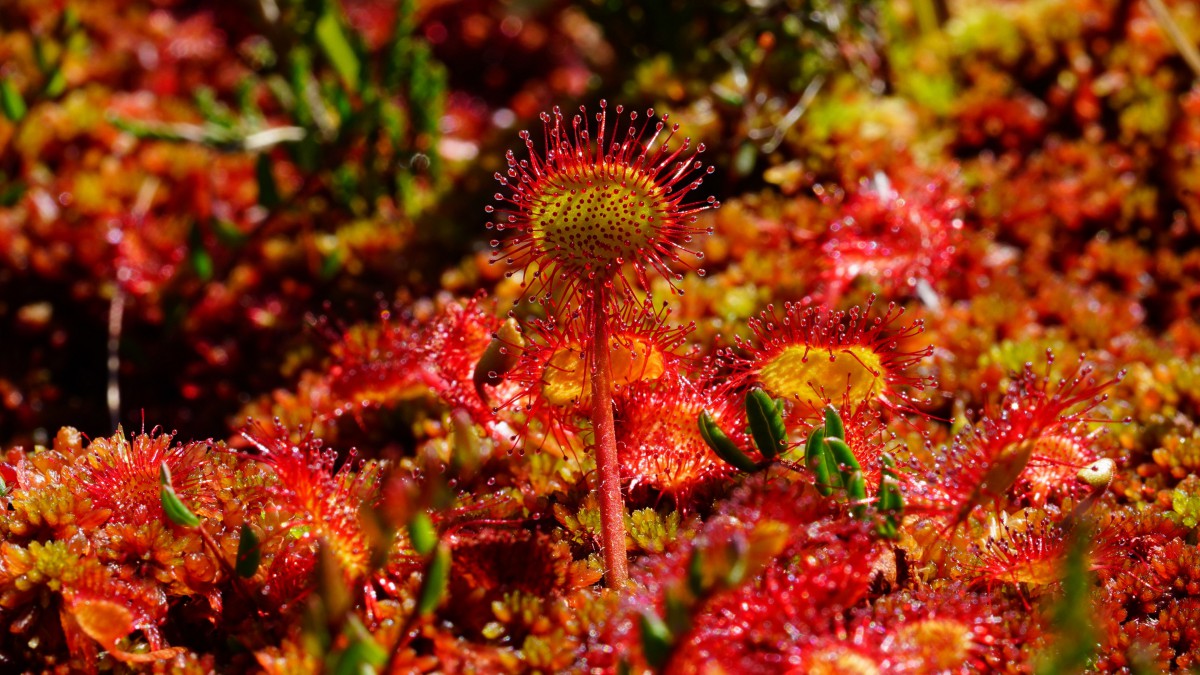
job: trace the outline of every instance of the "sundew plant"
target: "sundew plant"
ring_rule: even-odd
[[[1185,0],[1014,0],[1010,2],[535,3],[362,0],[14,2],[0,3],[0,627],[0,673],[1150,673],[1200,670],[1200,12]]]

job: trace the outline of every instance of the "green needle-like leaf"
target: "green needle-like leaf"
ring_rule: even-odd
[[[847,495],[851,505],[851,512],[854,517],[861,518],[866,514],[866,499],[865,480],[861,471],[856,470],[848,473],[848,475],[844,475],[844,479],[847,490]]]
[[[417,605],[417,613],[422,616],[428,616],[440,605],[446,594],[449,573],[451,565],[451,550],[447,542],[439,542],[426,570]]]
[[[14,122],[18,122],[25,116],[27,109],[24,99],[21,94],[9,80],[2,80],[0,83],[0,108],[8,119]]]
[[[845,439],[845,430],[843,422],[836,408],[830,405],[825,408],[825,438],[832,438]]]
[[[349,90],[359,91],[361,66],[359,59],[346,35],[341,21],[333,10],[327,10],[315,23],[315,37],[322,50]]]
[[[699,416],[699,426],[702,437],[709,446],[720,458],[741,471],[751,472],[757,470],[757,464],[742,452],[727,436],[706,411]]]
[[[666,664],[671,652],[674,641],[674,637],[665,622],[656,615],[649,611],[645,611],[640,614],[640,628],[643,651],[646,660],[652,667],[659,668]]]
[[[861,466],[857,459],[849,447],[841,437],[826,437],[825,442],[838,466],[838,470],[842,473],[844,477],[855,471],[861,471]]]
[[[763,457],[768,460],[774,459],[786,445],[787,435],[783,420],[775,401],[763,389],[754,389],[746,395],[745,404],[748,423],[755,442]]]
[[[409,520],[408,527],[409,534],[413,549],[420,555],[427,555],[433,551],[438,542],[438,533],[429,515],[424,511],[420,511]]]
[[[258,203],[263,207],[269,210],[277,208],[281,201],[272,166],[272,161],[268,153],[260,153],[256,161],[256,176],[258,187]]]
[[[255,575],[261,561],[260,540],[248,524],[242,523],[235,565],[235,571],[241,578],[250,578]]]
[[[364,673],[373,673],[377,667],[384,665],[389,654],[374,639],[358,617],[352,614],[348,618],[343,634],[348,638],[349,643],[345,650],[337,655],[336,663],[332,669],[333,675],[358,675]]]
[[[811,431],[806,443],[805,450],[806,464],[816,477],[815,486],[821,495],[826,496],[832,495],[836,473],[833,461],[825,443],[824,428],[819,426]]]
[[[202,522],[179,498],[175,492],[171,482],[171,474],[165,462],[160,465],[160,482],[162,486],[160,496],[164,511],[169,519],[176,524],[185,527],[198,527]]]
[[[884,453],[881,457],[882,466],[880,477],[880,484],[878,494],[878,510],[884,513],[893,514],[901,514],[904,506],[903,497],[899,489],[898,476],[895,471],[895,460],[888,454]]]

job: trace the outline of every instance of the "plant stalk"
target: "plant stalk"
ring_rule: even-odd
[[[608,588],[622,589],[628,580],[628,573],[623,498],[621,492],[613,407],[613,388],[606,312],[602,302],[596,301],[591,312],[594,329],[591,342],[591,392],[592,400],[591,417],[597,466],[597,478],[601,520],[601,539]]]

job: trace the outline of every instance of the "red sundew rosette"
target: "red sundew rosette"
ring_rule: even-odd
[[[1100,382],[1092,376],[1093,368],[1081,358],[1074,370],[1053,385],[1049,376],[1034,373],[1031,365],[1013,382],[997,407],[987,409],[979,422],[960,433],[955,442],[935,453],[930,468],[913,467],[904,490],[907,512],[931,515],[946,521],[942,534],[965,523],[976,507],[990,503],[999,511],[1015,486],[1032,491],[1014,495],[1022,500],[1046,502],[1055,493],[1069,493],[1077,481],[1070,480],[1047,494],[1036,494],[1037,484],[1029,481],[1031,465],[1035,470],[1060,463],[1061,442],[1080,436],[1082,425],[1111,422],[1109,418],[1094,416],[1090,414],[1108,398],[1104,392],[1120,381],[1122,374]],[[1047,354],[1047,369],[1053,361],[1053,354]]]
[[[851,635],[869,632],[873,642],[880,646],[890,666],[887,672],[903,673],[956,672],[992,672],[1022,664],[1029,658],[1028,645],[1041,635],[1035,617],[1026,605],[1010,594],[992,594],[960,582],[941,581],[919,588],[900,591],[883,597],[871,607],[859,610],[846,631]]]
[[[878,283],[886,297],[916,296],[932,303],[937,303],[937,293],[949,290],[947,282],[961,272],[960,260],[964,243],[962,212],[965,199],[954,194],[954,185],[945,179],[900,176],[895,185],[883,174],[878,174],[872,182],[864,178],[839,206],[840,216],[821,237],[821,279],[826,285],[826,293],[830,299],[840,298],[858,276],[868,276]],[[834,202],[830,192],[821,191],[822,201]]]
[[[871,317],[874,295],[864,304],[841,312],[786,303],[780,316],[772,306],[749,321],[754,340],[735,339],[736,350],[723,350],[720,354],[732,369],[729,387],[736,391],[758,385],[773,397],[791,400],[791,415],[808,420],[820,419],[830,404],[844,411],[878,403],[885,408],[904,413],[918,412],[923,403],[913,392],[937,387],[935,378],[917,372],[922,361],[932,355],[932,346],[914,348],[908,344],[925,329],[922,320],[916,320],[906,326],[894,326],[904,311],[893,304],[880,316]]]
[[[633,305],[636,290],[650,292],[650,274],[662,276],[676,293],[681,268],[690,269],[681,253],[700,259],[703,254],[688,247],[694,236],[709,231],[695,226],[698,212],[718,206],[715,197],[687,201],[712,170],[697,159],[704,145],[689,154],[690,138],[671,149],[677,125],[667,130],[667,115],[655,121],[652,108],[639,125],[637,112],[631,112],[623,127],[621,105],[610,128],[606,102],[601,100],[593,138],[582,106],[567,128],[559,108],[542,116],[545,150],[539,155],[528,132],[521,132],[529,157],[520,161],[510,150],[506,174],[494,174],[503,189],[494,195],[501,208],[486,207],[498,216],[487,227],[507,237],[490,242],[497,251],[492,263],[503,261],[511,267],[508,276],[520,272],[522,294],[564,313],[556,319],[567,323],[580,318],[587,338],[578,342],[582,360],[559,350],[541,371],[567,374],[546,379],[539,394],[561,410],[566,400],[591,400],[592,451],[596,459],[596,488],[600,504],[602,543],[608,584],[615,588],[628,581],[623,501],[612,405],[614,389],[637,370],[652,366],[650,361],[640,364],[629,345],[638,344],[612,324],[623,308]]]
[[[89,445],[85,454],[75,460],[73,471],[80,489],[90,497],[94,511],[107,513],[106,520],[117,523],[139,523],[161,520],[165,517],[160,494],[161,490],[160,468],[164,463],[170,472],[176,493],[194,512],[203,517],[219,514],[217,492],[208,455],[212,444],[202,441],[172,446],[173,436],[153,430],[150,434],[136,434],[131,441],[119,427],[113,436],[97,439]]]
[[[422,321],[409,317],[394,319],[391,311],[384,311],[377,325],[352,327],[333,337],[332,362],[325,375],[329,392],[328,400],[319,402],[321,416],[339,416],[349,411],[357,415],[363,408],[393,405],[428,392],[436,396],[452,408],[466,411],[473,421],[492,431],[498,423],[491,404],[473,383],[474,370],[491,343],[501,320],[480,306],[480,295],[463,300],[450,300],[432,316]]]
[[[348,584],[362,580],[371,569],[371,548],[360,517],[361,508],[377,500],[379,477],[378,464],[368,463],[353,472],[356,463],[353,450],[337,470],[338,452],[322,447],[322,441],[309,433],[296,443],[287,429],[278,424],[268,428],[254,423],[242,431],[242,436],[261,453],[259,459],[273,470],[278,480],[268,490],[272,505],[289,515],[288,529],[307,526],[308,530],[299,537],[307,546],[289,548],[290,553],[312,559],[316,541],[329,548]],[[290,542],[284,541],[275,545],[286,548]],[[301,565],[294,569],[303,570],[305,566]]]
[[[1006,519],[998,525],[997,531],[978,545],[972,546],[973,559],[967,563],[964,575],[972,580],[973,584],[982,586],[990,590],[1001,584],[1021,585],[1036,595],[1059,582],[1062,577],[1062,569],[1070,543],[1065,530],[1045,517],[1037,517],[1036,513],[1026,512],[1023,517]]]

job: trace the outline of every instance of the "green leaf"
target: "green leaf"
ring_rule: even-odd
[[[258,203],[265,208],[270,210],[279,207],[281,200],[272,169],[272,160],[266,152],[259,154],[256,161],[256,176],[258,187]]]
[[[334,10],[330,9],[324,12],[315,24],[315,36],[319,45],[349,90],[358,91],[360,87],[361,64],[344,30],[342,23]]]
[[[323,257],[318,276],[323,281],[329,281],[339,273],[343,267],[343,252],[339,249],[335,249]]]
[[[43,93],[47,98],[54,99],[58,97],[65,91],[67,82],[65,76],[61,67],[57,67],[50,75],[43,89]]]
[[[3,175],[0,175],[0,185],[4,185],[0,190],[0,206],[5,207],[9,207],[13,206],[24,196],[27,186],[23,181],[16,181],[6,182]]]
[[[660,668],[665,665],[671,653],[674,642],[674,637],[665,622],[650,611],[642,611],[639,621],[643,653],[646,660],[653,668]]]
[[[165,461],[160,466],[160,481],[161,485],[160,498],[166,515],[175,524],[186,527],[198,527],[201,523],[200,519],[186,507],[176,494],[172,485],[170,471]]]
[[[838,471],[842,473],[844,477],[855,471],[861,471],[861,466],[851,449],[841,437],[834,437],[830,438],[826,438],[825,442],[838,466]]]
[[[756,388],[748,393],[745,400],[747,419],[754,440],[763,457],[768,460],[774,459],[787,444],[787,434],[783,420],[775,401],[764,391]]]
[[[384,665],[388,657],[388,653],[376,642],[356,615],[350,613],[343,633],[348,639],[348,645],[338,656],[332,671],[335,675],[356,675],[375,672],[374,668]]]
[[[806,442],[805,451],[806,466],[815,474],[815,486],[819,493],[825,496],[831,495],[835,486],[840,485],[840,483],[835,484],[838,475],[832,458],[826,444],[824,436],[824,428],[819,426],[813,428]]]
[[[805,458],[806,462],[810,467],[815,460],[820,454],[825,452],[823,447],[824,441],[824,428],[821,426],[816,426],[810,432],[805,445]]]
[[[212,279],[215,266],[211,256],[204,246],[203,237],[198,223],[193,225],[192,229],[189,235],[189,252],[188,256],[191,266],[197,277],[202,281],[208,281]]]
[[[80,23],[78,11],[69,5],[63,12],[60,19],[61,23],[60,31],[64,33],[74,32],[79,27]]]
[[[757,464],[742,452],[725,434],[705,410],[699,417],[699,427],[702,437],[709,446],[721,459],[740,470],[750,472],[757,470]]]
[[[692,622],[690,612],[692,604],[686,590],[676,587],[668,587],[664,600],[666,619],[666,623],[672,634],[679,635],[685,634],[690,630]]]
[[[21,94],[12,83],[8,79],[0,81],[0,105],[6,117],[15,122],[21,121],[27,113],[27,108],[24,99]]]
[[[693,548],[691,555],[689,559],[687,580],[688,588],[694,596],[699,597],[703,595],[708,585],[706,579],[704,560],[702,550],[698,548]]]
[[[261,552],[259,538],[247,523],[243,523],[241,530],[235,562],[235,571],[242,578],[252,578],[256,573],[261,561]]]
[[[211,224],[213,233],[220,244],[232,247],[238,247],[243,245],[249,237],[241,231],[235,224],[227,220],[215,218],[209,222]]]
[[[855,470],[844,476],[848,498],[851,503],[851,512],[854,517],[861,518],[866,514],[866,501],[867,497],[865,487],[865,480],[861,471]]]
[[[409,520],[408,529],[411,543],[414,551],[423,556],[432,553],[438,542],[438,533],[428,513],[424,511],[419,511]]]
[[[451,565],[451,550],[448,543],[443,541],[438,543],[435,551],[426,569],[417,605],[417,613],[421,616],[427,616],[433,613],[445,597],[448,584],[448,578]]]
[[[825,438],[832,438],[845,439],[845,430],[843,422],[836,408],[830,405],[825,408]]]
[[[1093,617],[1092,600],[1093,580],[1089,570],[1088,553],[1090,546],[1090,533],[1085,525],[1071,531],[1067,554],[1063,562],[1060,599],[1049,607],[1048,615],[1054,634],[1049,650],[1042,653],[1034,663],[1034,672],[1039,674],[1088,672],[1088,667],[1096,651],[1098,637]]]
[[[881,459],[882,464],[880,476],[880,484],[878,492],[878,511],[889,514],[901,514],[904,507],[903,497],[899,487],[898,476],[895,471],[895,461],[888,453],[882,453]]]

